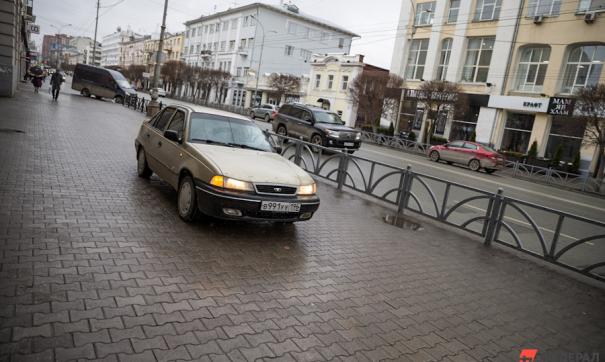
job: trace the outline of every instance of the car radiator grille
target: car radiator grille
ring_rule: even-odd
[[[294,187],[275,185],[255,185],[256,189],[258,193],[268,194],[283,195],[295,195],[298,188]]]
[[[339,138],[342,140],[355,140],[356,134],[354,133],[341,132]]]

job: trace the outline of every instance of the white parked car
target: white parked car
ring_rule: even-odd
[[[155,89],[151,89],[150,92],[151,93],[155,90],[157,93],[159,97],[166,97],[167,93],[163,88],[153,88]]]

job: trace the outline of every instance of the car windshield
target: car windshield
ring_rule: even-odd
[[[124,88],[128,89],[132,88],[130,84],[127,80],[123,79],[116,79],[116,83],[122,88]]]
[[[485,150],[489,152],[496,153],[498,152],[489,146],[485,145],[481,145],[481,147]]]
[[[333,113],[325,112],[314,112],[315,119],[316,123],[320,123],[337,124],[341,125],[344,124],[344,123],[337,114]]]
[[[271,152],[272,148],[266,136],[261,129],[251,122],[227,117],[198,113],[192,113],[191,118],[189,136],[189,142],[203,142],[211,144],[216,144],[231,147],[236,147]]]

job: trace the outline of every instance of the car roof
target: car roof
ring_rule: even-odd
[[[335,112],[328,110],[325,109],[317,106],[300,103],[287,103],[287,105],[295,106],[306,109],[312,111],[328,113],[335,113]]]
[[[174,104],[167,105],[167,107],[175,107],[185,109],[191,112],[202,113],[221,116],[234,118],[251,122],[251,120],[244,116],[234,113],[202,106],[195,106],[176,103]]]

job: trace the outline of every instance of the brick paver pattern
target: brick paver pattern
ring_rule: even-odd
[[[521,348],[538,348],[542,354],[547,351],[600,353],[605,360],[605,292],[600,289],[496,248],[487,248],[463,235],[426,224],[422,231],[400,229],[381,222],[386,210],[320,182],[321,209],[312,221],[289,226],[227,222],[208,220],[186,225],[176,213],[176,193],[154,176],[150,182],[137,178],[133,140],[143,119],[142,114],[108,102],[66,94],[55,104],[45,92],[35,95],[26,86],[15,99],[0,99],[0,360],[19,361],[81,360],[128,361],[200,360],[204,361],[305,360],[518,361]]]

